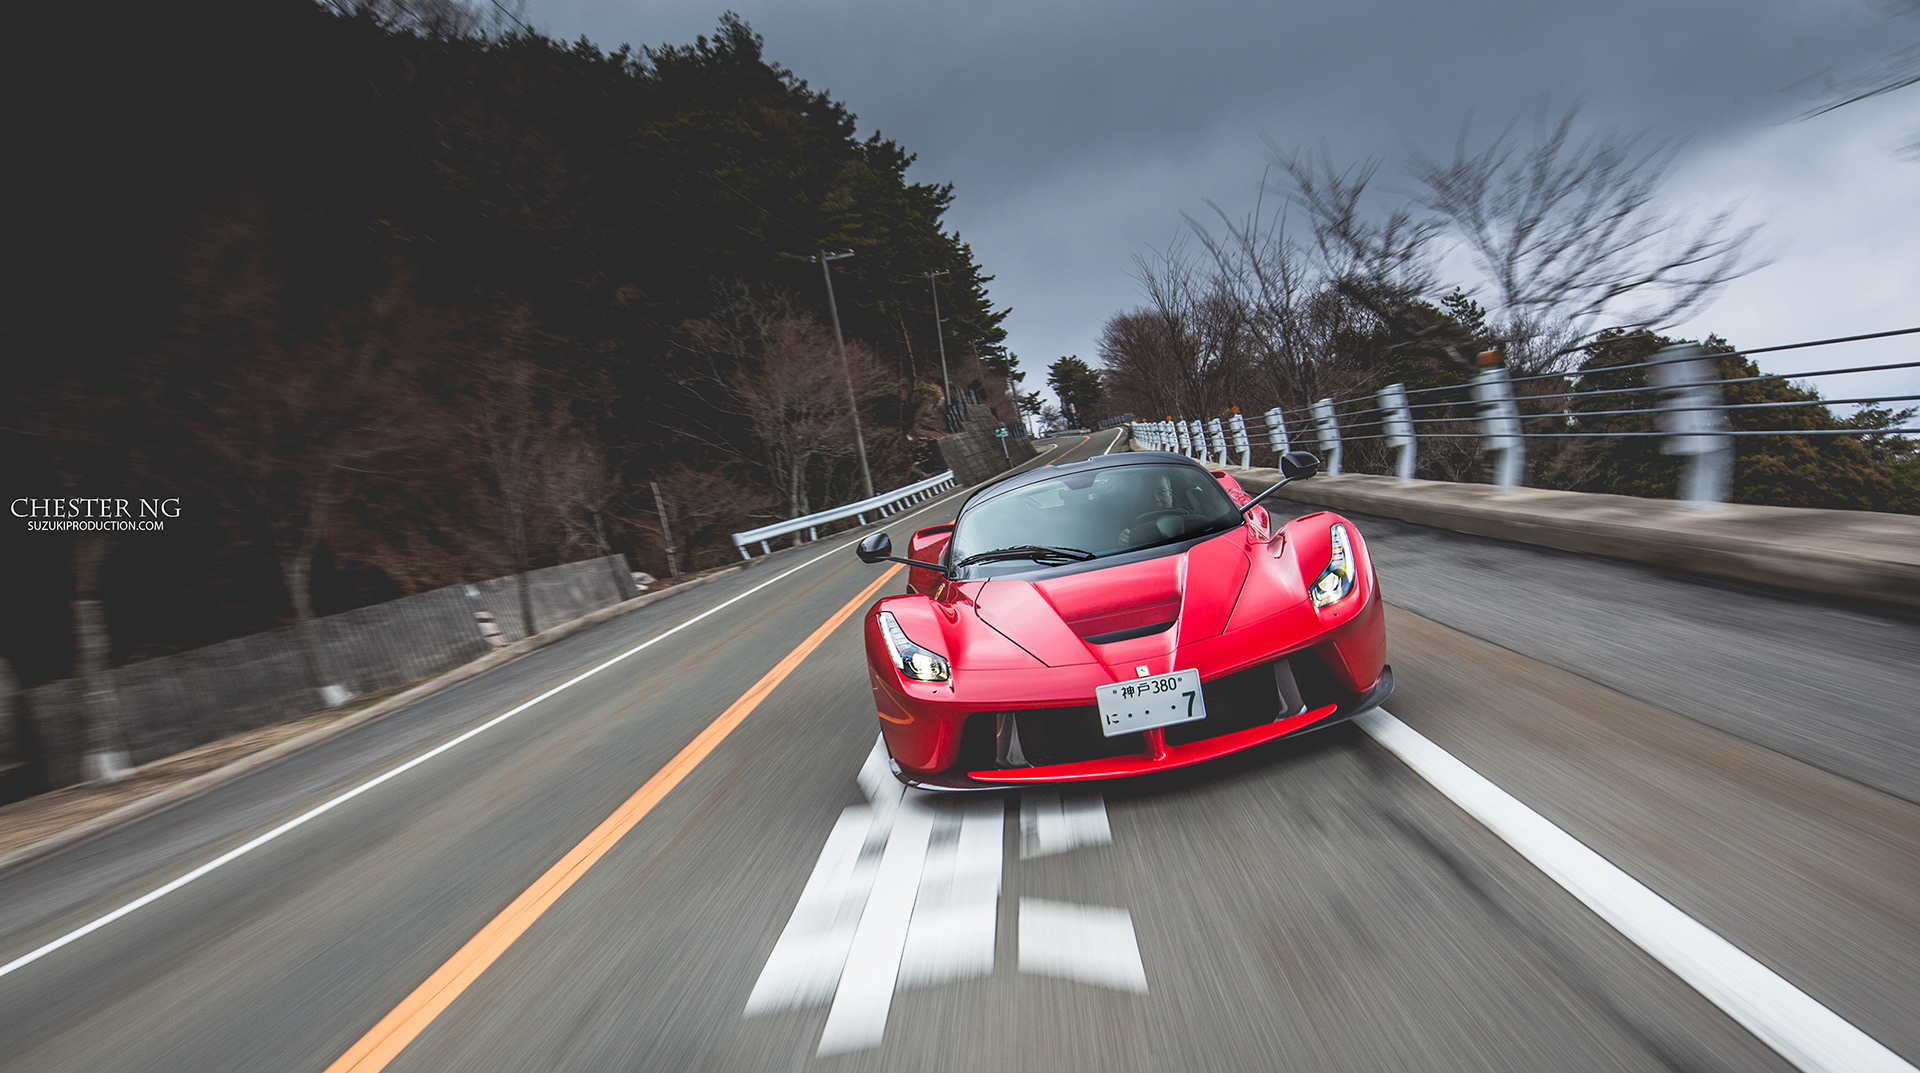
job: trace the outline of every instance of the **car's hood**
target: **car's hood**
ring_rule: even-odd
[[[1158,674],[1181,643],[1217,636],[1223,631],[1250,568],[1244,543],[1234,531],[1180,552],[1138,561],[1067,573],[1035,581],[1004,577],[987,581],[970,594],[983,621],[1050,667],[1097,662],[1126,670],[1120,677],[1134,678],[1136,666],[1151,665]],[[1126,633],[1144,631],[1168,622],[1168,628],[1129,638]]]

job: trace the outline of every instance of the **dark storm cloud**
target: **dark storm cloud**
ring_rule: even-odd
[[[1826,302],[1822,321],[1792,265],[1844,257],[1834,244],[1877,232],[1871,216],[1913,215],[1912,169],[1884,151],[1900,132],[1861,133],[1907,102],[1792,124],[1818,96],[1821,73],[1857,71],[1888,51],[1889,38],[1907,30],[1864,0],[1677,3],[1636,0],[1599,6],[1496,0],[1449,4],[1372,0],[1354,3],[977,3],[922,6],[864,0],[811,3],[757,0],[732,4],[767,40],[768,56],[850,105],[865,131],[879,129],[919,154],[916,179],[955,182],[959,198],[951,220],[997,278],[994,298],[1015,308],[1010,341],[1032,371],[1063,352],[1088,355],[1103,319],[1137,301],[1131,258],[1178,235],[1182,211],[1205,216],[1210,198],[1237,214],[1251,206],[1265,159],[1263,132],[1283,146],[1329,145],[1337,159],[1401,158],[1409,146],[1444,155],[1470,110],[1482,138],[1518,117],[1525,131],[1541,102],[1554,111],[1581,100],[1590,130],[1613,124],[1689,144],[1673,193],[1706,211],[1739,202],[1766,221],[1781,263],[1729,289],[1719,330],[1754,343],[1841,323],[1862,331],[1895,326],[1896,309],[1870,294],[1842,314]],[[528,19],[556,37],[588,36],[602,45],[680,43],[712,30],[723,8],[693,3],[629,3],[622,0],[532,0]],[[1793,291],[1810,312],[1802,321],[1782,316],[1779,292]],[[1890,272],[1912,283],[1911,257]]]
[[[1469,107],[1498,118],[1525,110],[1538,95],[1585,96],[1600,117],[1688,132],[1735,122],[1784,118],[1799,109],[1781,90],[1821,70],[1857,58],[1884,29],[1885,18],[1863,4],[1643,2],[1577,6],[1510,0],[1445,5],[1399,2],[1281,5],[1216,1],[1190,4],[992,3],[929,5],[870,3],[734,5],[768,38],[770,55],[852,104],[866,122],[886,129],[932,157],[995,162],[991,181],[1014,182],[1049,163],[1195,149],[1220,128],[1274,132],[1355,142],[1356,151],[1392,152],[1406,139],[1445,140]],[[711,6],[572,2],[535,5],[534,20],[557,32],[578,31],[611,41],[680,41],[712,28],[719,10]]]

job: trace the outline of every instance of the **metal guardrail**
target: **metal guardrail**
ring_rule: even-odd
[[[1415,389],[1392,383],[1375,394],[1337,400],[1324,397],[1301,409],[1271,408],[1258,418],[1265,428],[1252,428],[1236,407],[1225,421],[1182,419],[1131,423],[1135,438],[1151,448],[1188,454],[1203,461],[1253,466],[1253,447],[1269,448],[1277,459],[1304,437],[1316,442],[1329,475],[1341,472],[1343,443],[1383,440],[1394,456],[1393,469],[1403,480],[1413,475],[1419,436],[1456,438],[1476,436],[1491,461],[1495,485],[1518,486],[1525,473],[1525,442],[1530,439],[1664,437],[1663,453],[1685,457],[1680,498],[1706,507],[1728,499],[1735,436],[1920,435],[1920,427],[1844,429],[1731,429],[1725,415],[1730,411],[1818,405],[1869,405],[1916,401],[1916,395],[1723,404],[1721,386],[1767,380],[1796,380],[1920,367],[1920,360],[1719,380],[1715,355],[1692,343],[1663,348],[1650,362],[1514,378],[1503,365],[1488,366],[1467,383]],[[1656,417],[1659,431],[1582,431],[1577,426],[1581,419],[1644,413]],[[1650,384],[1638,387],[1586,390],[1579,383],[1584,377],[1648,368]],[[1601,396],[1624,397],[1655,392],[1656,402],[1637,408],[1578,410],[1563,400]],[[1918,328],[1741,351],[1743,355],[1918,333]],[[1572,390],[1517,396],[1512,384],[1558,378]],[[1409,396],[1430,396],[1439,391],[1465,397],[1410,403]],[[1543,412],[1522,413],[1519,403],[1537,409],[1547,403]],[[1415,416],[1436,409],[1452,412]]]
[[[731,538],[744,559],[751,559],[750,545],[758,543],[765,554],[772,554],[771,541],[805,531],[806,536],[795,541],[799,543],[817,540],[819,527],[854,517],[860,525],[866,524],[868,514],[884,517],[907,505],[944,493],[955,486],[955,474],[949,470],[928,479],[851,504],[733,534]]]

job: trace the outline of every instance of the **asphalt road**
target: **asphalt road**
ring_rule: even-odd
[[[842,538],[778,553],[749,570],[608,623],[184,804],[0,876],[0,965],[42,948],[404,764],[418,763],[0,978],[0,1067],[9,1070],[325,1070],[376,1034],[363,1069],[428,1070],[1562,1070],[1769,1070],[1793,1066],[1358,730],[1341,729],[1176,776],[1108,785],[1096,796],[902,799],[892,781],[857,778],[875,743],[856,619],[882,569],[859,564]],[[1373,542],[1390,602],[1395,715],[1907,1061],[1919,1060],[1920,809],[1879,781],[1793,756],[1726,722],[1747,707],[1715,696],[1766,695],[1805,675],[1755,654],[1727,666],[1721,691],[1634,686],[1603,616],[1628,567],[1583,558],[1553,565],[1555,593],[1524,625],[1445,603],[1446,546],[1383,530]],[[1851,660],[1912,693],[1911,623],[1886,619],[1891,656],[1845,631],[1794,638],[1801,661]],[[1725,631],[1662,641],[1709,670],[1745,635],[1732,616]],[[1726,588],[1664,578],[1673,605],[1710,609],[1731,598]],[[894,537],[951,516],[952,498],[891,521]],[[1112,445],[1106,433],[1065,439],[1047,461],[1085,457]],[[1868,740],[1886,712],[1829,713]],[[1500,575],[1504,546],[1481,541],[1479,570]],[[1913,764],[1893,757],[1887,778],[1913,778]]]

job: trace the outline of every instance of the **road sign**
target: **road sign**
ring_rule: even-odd
[[[1005,438],[1009,435],[1009,430],[1003,426],[995,430],[996,437]]]

